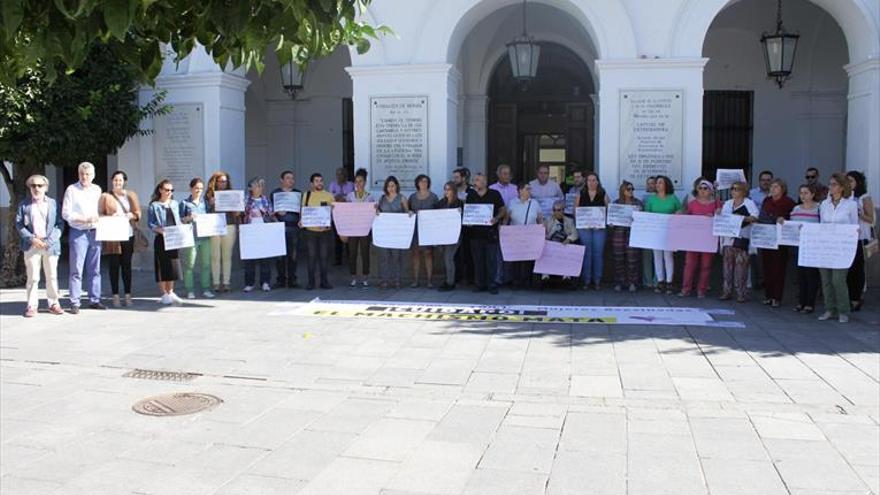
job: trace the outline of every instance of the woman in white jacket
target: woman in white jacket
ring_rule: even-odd
[[[739,237],[721,237],[721,241],[723,261],[723,288],[721,300],[730,300],[735,290],[738,302],[742,303],[748,301],[748,292],[747,281],[749,270],[749,244],[751,224],[756,222],[760,211],[753,201],[747,197],[749,190],[748,184],[740,181],[733,184],[731,188],[731,194],[732,198],[726,201],[719,210],[721,214],[730,214],[743,216],[742,225]]]

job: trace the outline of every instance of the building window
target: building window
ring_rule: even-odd
[[[752,177],[752,152],[753,130],[753,91],[704,91],[704,93],[703,116],[703,148],[702,175],[710,180],[715,180],[717,169],[743,169],[747,177]]]

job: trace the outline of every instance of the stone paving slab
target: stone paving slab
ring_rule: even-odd
[[[23,290],[0,291],[0,494],[349,494],[426,495],[690,493],[880,494],[880,297],[869,291],[866,308],[848,325],[818,322],[813,318],[756,304],[726,305],[717,301],[673,298],[651,293],[503,292],[491,300],[500,303],[666,306],[677,305],[735,310],[721,318],[745,323],[745,328],[594,326],[531,324],[474,324],[268,316],[278,305],[313,297],[471,303],[471,292],[350,290],[346,287],[327,291],[283,290],[194,301],[182,307],[159,307],[151,294],[137,292],[135,308],[57,316],[43,312],[30,321],[20,317]],[[130,406],[143,397],[186,390],[213,394],[225,401],[216,408],[189,416],[158,418],[135,415]],[[173,382],[122,377],[134,368],[198,373],[194,381]],[[153,287],[147,273],[136,276],[136,287]]]

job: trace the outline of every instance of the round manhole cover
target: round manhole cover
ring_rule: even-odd
[[[199,393],[173,393],[150,397],[140,400],[132,406],[133,411],[140,414],[155,416],[171,416],[191,414],[212,408],[223,402],[220,398],[212,395]]]

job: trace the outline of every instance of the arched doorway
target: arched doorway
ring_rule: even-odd
[[[506,55],[498,62],[492,74],[488,89],[489,116],[488,121],[488,162],[490,175],[498,164],[510,164],[516,180],[530,180],[535,177],[535,168],[543,163],[550,167],[551,175],[562,185],[576,168],[594,170],[594,107],[592,96],[595,92],[588,68],[577,54],[560,44],[544,42],[535,80],[525,88],[512,78],[510,63]]]

